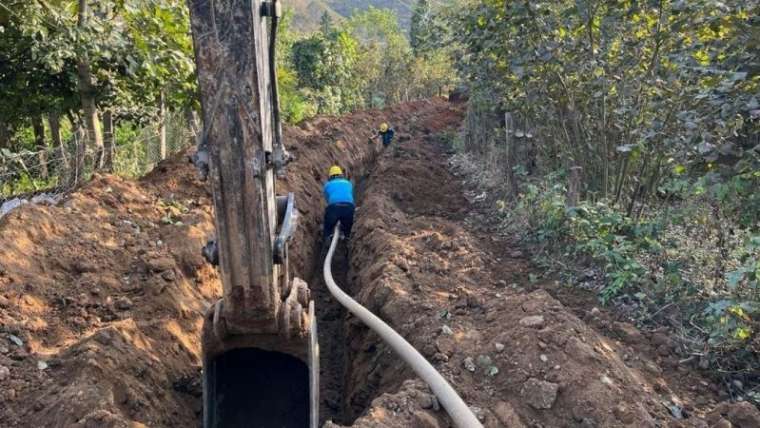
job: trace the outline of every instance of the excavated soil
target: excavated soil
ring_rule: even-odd
[[[286,140],[296,159],[277,191],[296,191],[301,221],[291,252],[294,274],[310,282],[318,305],[322,364],[322,419],[357,427],[450,427],[450,422],[428,389],[374,335],[330,301],[319,278],[320,227],[323,208],[321,189],[325,168],[333,162],[344,166],[359,185],[357,221],[346,259],[335,261],[339,284],[394,327],[436,365],[488,427],[621,426],[760,426],[757,410],[745,403],[718,403],[708,383],[695,374],[686,375],[665,363],[670,342],[666,334],[650,337],[623,323],[612,330],[566,307],[543,289],[529,289],[527,278],[532,269],[510,238],[493,235],[484,212],[466,197],[471,190],[449,168],[443,147],[436,142],[435,134],[460,125],[463,106],[436,100],[404,104],[385,111],[368,111],[337,118],[319,118],[286,131]],[[203,312],[219,296],[221,287],[215,270],[203,262],[199,249],[213,233],[213,216],[208,190],[182,155],[161,164],[152,174],[137,182],[101,175],[57,206],[23,206],[0,220],[0,427],[187,427],[200,425],[201,402],[199,338]],[[396,146],[384,150],[366,139],[380,119],[394,124],[399,132]]]

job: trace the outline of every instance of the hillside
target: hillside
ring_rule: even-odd
[[[404,30],[408,30],[414,2],[410,1],[394,0],[348,0],[344,1],[334,0],[292,0],[284,4],[286,9],[292,9],[294,12],[294,27],[303,31],[309,31],[317,28],[320,22],[322,15],[326,12],[335,19],[339,19],[345,17],[349,17],[354,10],[365,10],[371,6],[377,8],[393,10],[398,15],[400,25]]]

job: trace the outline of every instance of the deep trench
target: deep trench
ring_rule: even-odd
[[[320,354],[320,426],[328,420],[344,425],[351,425],[360,415],[347,401],[347,384],[353,359],[348,342],[347,322],[349,313],[330,293],[326,286],[322,270],[329,243],[322,236],[321,227],[315,240],[315,268],[309,281],[311,285],[316,307]],[[339,287],[351,295],[357,284],[353,283],[350,273],[350,244],[343,240],[337,245],[332,264],[332,274]],[[357,209],[361,207],[370,172],[375,165],[367,165],[364,173],[355,179],[355,197]],[[369,400],[365,403],[358,403],[363,407],[369,406]],[[361,215],[361,209],[355,215]]]

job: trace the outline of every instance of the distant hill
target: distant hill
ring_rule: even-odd
[[[412,9],[417,0],[285,0],[281,3],[287,9],[293,9],[295,13],[293,27],[298,30],[309,31],[316,29],[319,25],[322,15],[326,12],[336,20],[350,16],[354,10],[365,10],[370,6],[378,8],[390,9],[396,12],[402,29],[408,32]]]

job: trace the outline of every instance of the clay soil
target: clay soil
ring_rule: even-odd
[[[368,111],[337,118],[322,117],[286,130],[286,141],[297,158],[277,192],[296,191],[301,223],[291,253],[294,274],[310,282],[318,307],[322,350],[322,419],[357,427],[450,427],[450,422],[425,385],[373,334],[331,302],[319,279],[320,228],[323,205],[320,188],[326,166],[338,162],[359,185],[357,221],[346,255],[336,262],[337,278],[354,297],[387,321],[434,363],[488,427],[621,426],[758,426],[758,411],[746,403],[719,403],[708,380],[671,364],[673,341],[664,333],[650,336],[611,318],[575,301],[570,309],[544,289],[527,283],[533,268],[512,238],[493,233],[487,208],[470,201],[473,190],[448,166],[446,149],[438,142],[440,133],[458,129],[464,107],[438,99],[404,104],[385,111]],[[191,427],[200,425],[201,403],[199,335],[204,311],[220,294],[218,275],[200,256],[200,248],[213,233],[213,216],[208,189],[182,154],[161,164],[153,173],[137,182],[101,175],[56,206],[23,206],[0,220],[0,427]],[[385,151],[366,138],[380,119],[396,125],[399,141]]]

